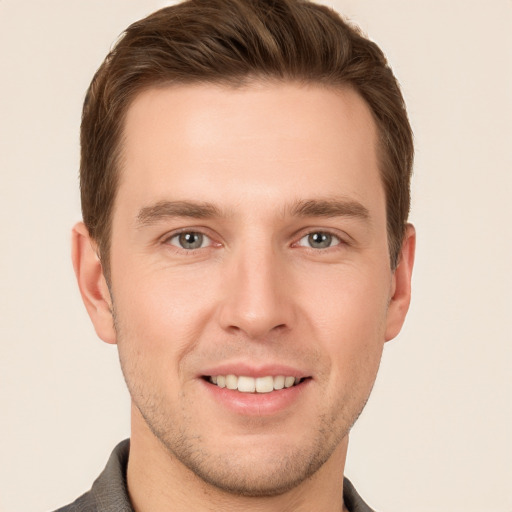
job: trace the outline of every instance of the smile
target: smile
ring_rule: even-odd
[[[231,374],[226,375],[221,375],[206,377],[209,382],[221,388],[226,388],[230,390],[236,390],[242,393],[268,393],[286,388],[292,387],[300,383],[303,379],[298,378],[291,376],[268,376],[258,377],[238,376]]]

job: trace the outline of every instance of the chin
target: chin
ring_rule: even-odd
[[[330,458],[348,432],[344,430],[335,434],[332,430],[327,433],[322,429],[315,435],[310,434],[305,440],[287,440],[280,437],[265,445],[265,439],[255,439],[250,449],[251,442],[246,437],[240,445],[223,443],[204,442],[200,436],[190,436],[190,431],[186,435],[170,436],[162,435],[158,437],[173,459],[186,467],[198,478],[208,485],[231,495],[250,497],[268,497],[281,495],[299,486],[317,472]]]
[[[214,461],[207,458],[192,460],[182,460],[194,474],[204,482],[227,494],[249,497],[268,497],[281,495],[297,487],[303,482],[312,476],[326,461],[328,457],[312,457],[302,453],[295,453],[285,457],[279,455],[272,461],[257,460],[258,458],[244,461],[234,460],[232,456],[215,457]]]

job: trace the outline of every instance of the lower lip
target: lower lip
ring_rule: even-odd
[[[224,407],[237,414],[251,416],[267,416],[276,414],[293,406],[299,399],[310,383],[310,379],[306,379],[299,384],[292,387],[274,391],[269,393],[245,393],[225,388],[221,388],[205,380],[202,381],[207,390],[213,397],[218,402]]]

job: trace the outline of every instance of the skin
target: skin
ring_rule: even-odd
[[[342,481],[349,431],[367,401],[376,376],[384,344],[399,333],[409,305],[415,238],[413,226],[408,226],[398,268],[391,270],[387,240],[385,198],[378,167],[376,126],[365,102],[350,88],[338,90],[290,83],[255,83],[239,88],[205,85],[152,88],[135,97],[126,119],[121,178],[113,214],[110,287],[105,281],[95,245],[82,223],[73,229],[73,261],[83,299],[100,338],[118,346],[122,368],[132,399],[132,436],[127,478],[130,495],[136,511],[180,510],[343,510]],[[308,377],[293,400],[269,413],[250,414],[216,399],[217,389],[203,379],[205,372],[227,364],[251,369],[283,364]],[[179,244],[179,233],[202,233],[202,247],[192,250]],[[309,235],[327,235],[326,245],[318,245]]]

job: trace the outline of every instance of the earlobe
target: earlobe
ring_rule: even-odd
[[[415,229],[412,224],[408,224],[400,253],[399,262],[393,274],[392,293],[388,309],[386,329],[385,337],[385,341],[389,341],[398,335],[403,325],[409,307],[411,296],[411,280],[415,254],[416,236]]]
[[[96,244],[90,237],[88,230],[81,221],[75,225],[72,231],[72,262],[83,302],[92,321],[97,334],[104,341],[108,343],[116,343],[116,338],[110,293],[103,273],[103,269],[97,251]]]

